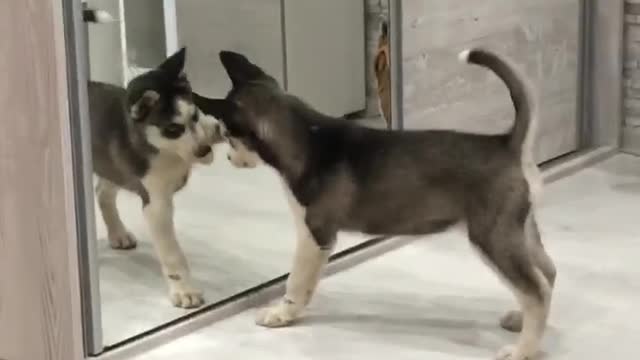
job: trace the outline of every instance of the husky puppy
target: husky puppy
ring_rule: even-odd
[[[173,221],[173,194],[186,185],[193,164],[197,162],[207,164],[213,161],[212,144],[222,139],[217,122],[210,116],[201,115],[193,103],[190,84],[183,72],[185,53],[184,47],[154,69],[135,78],[125,88],[98,82],[90,82],[88,88],[89,103],[92,137],[92,151],[94,172],[97,176],[96,197],[108,234],[109,243],[113,249],[132,249],[137,245],[134,236],[128,232],[120,218],[116,205],[116,197],[119,190],[124,189],[137,194],[141,199],[145,218],[168,285],[171,301],[177,307],[188,308],[200,306],[203,302],[202,293],[193,286],[187,261],[176,239]]]
[[[378,97],[379,109],[380,114],[384,119],[389,129],[391,128],[391,87],[390,50],[388,24],[385,20],[381,23],[380,33],[378,39],[378,45],[374,62],[374,68],[376,79],[376,85]]]
[[[461,53],[461,60],[489,68],[504,81],[509,89],[516,111],[515,122],[509,133],[500,135],[482,135],[450,131],[389,131],[366,128],[319,113],[294,96],[285,93],[274,79],[242,55],[224,51],[219,55],[232,83],[232,88],[225,99],[210,99],[194,94],[194,101],[201,110],[221,120],[231,145],[229,160],[238,167],[253,167],[262,162],[274,168],[281,175],[297,226],[298,242],[285,296],[281,301],[259,313],[256,323],[269,327],[285,326],[293,322],[309,302],[334,245],[338,231],[356,231],[373,234],[406,235],[426,234],[459,221],[467,223],[469,240],[513,291],[520,305],[520,311],[510,312],[503,320],[503,326],[521,333],[517,345],[503,348],[498,355],[500,359],[523,360],[536,355],[546,324],[555,276],[555,269],[541,242],[533,212],[535,195],[540,187],[537,167],[530,152],[534,136],[535,112],[531,90],[511,64],[491,52],[477,49]]]

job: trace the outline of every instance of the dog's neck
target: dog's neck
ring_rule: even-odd
[[[264,161],[280,173],[290,185],[296,184],[304,179],[306,174],[310,171],[309,167],[313,165],[312,159],[313,145],[320,132],[330,127],[339,127],[346,126],[345,120],[328,116],[312,108],[297,98],[292,98],[288,114],[279,120],[288,122],[283,126],[284,132],[280,134],[281,138],[263,142],[262,147],[258,152]]]

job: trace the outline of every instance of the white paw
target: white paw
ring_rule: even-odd
[[[203,293],[200,291],[187,284],[178,282],[172,279],[168,281],[175,283],[171,285],[170,296],[171,301],[175,307],[187,309],[200,307],[204,304],[204,300]]]
[[[276,305],[264,308],[259,311],[256,317],[256,324],[262,326],[272,328],[288,326],[294,321],[296,317],[292,308],[292,306],[283,302],[281,302]]]
[[[136,248],[137,244],[136,238],[130,233],[126,231],[113,234],[109,234],[108,238],[110,245],[112,249],[123,250],[127,250]]]
[[[509,345],[511,346],[506,346],[499,351],[496,356],[496,360],[532,360],[534,358],[522,353],[515,345]]]

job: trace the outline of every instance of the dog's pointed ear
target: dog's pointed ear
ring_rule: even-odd
[[[264,71],[259,67],[249,61],[244,55],[229,51],[220,51],[219,57],[234,87],[235,86],[239,86],[247,82],[255,80],[265,75]]]
[[[219,120],[223,120],[227,118],[232,112],[234,108],[233,103],[225,99],[214,99],[205,97],[193,92],[193,100],[195,105],[205,114],[210,115],[214,117]]]
[[[183,72],[185,64],[186,58],[186,49],[187,48],[183,47],[172,55],[166,59],[163,63],[158,66],[158,70],[162,71],[174,77],[179,77]]]

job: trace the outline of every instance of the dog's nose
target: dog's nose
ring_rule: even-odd
[[[247,162],[243,162],[243,167],[249,167],[249,163]]]

